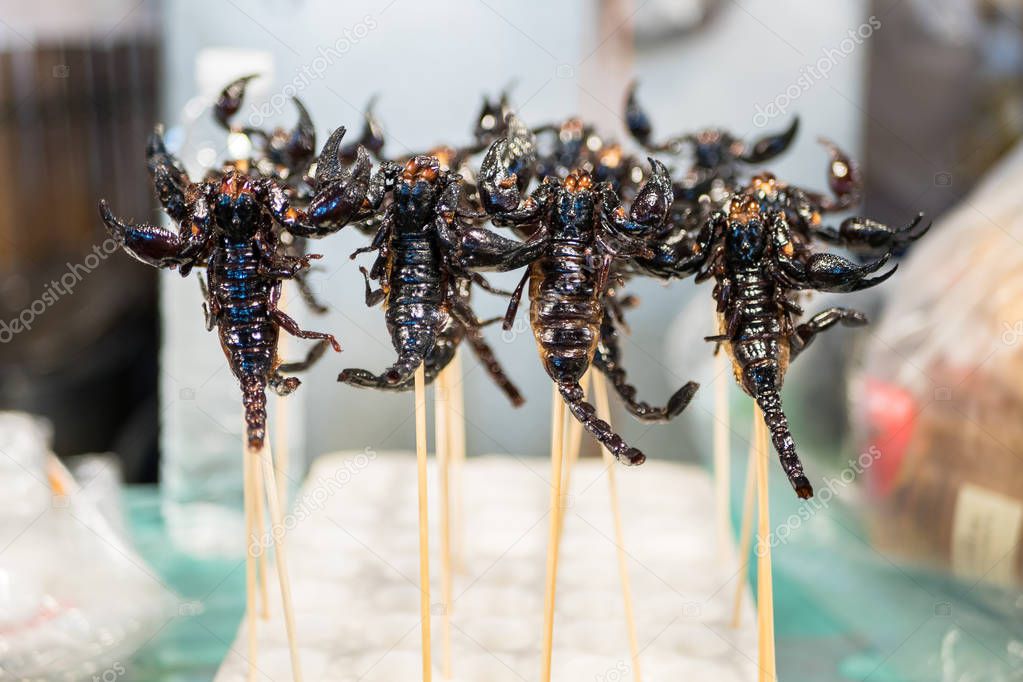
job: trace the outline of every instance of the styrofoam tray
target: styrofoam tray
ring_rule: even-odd
[[[304,677],[319,682],[408,682],[421,678],[416,475],[415,457],[408,453],[346,452],[319,458],[285,522]],[[651,461],[636,469],[617,468],[635,606],[644,682],[728,682],[755,679],[757,648],[754,612],[747,601],[741,630],[729,626],[738,570],[735,560],[722,567],[715,541],[712,484],[700,468]],[[489,456],[469,459],[463,470],[464,561],[454,579],[452,619],[453,679],[468,682],[518,682],[539,679],[549,495],[549,463],[543,459]],[[574,469],[564,528],[557,592],[553,678],[560,682],[625,682],[633,679],[621,593],[605,465],[600,460],[581,460]],[[270,580],[272,619],[259,624],[260,653],[256,663],[263,679],[281,682],[292,679],[275,575]],[[431,458],[430,481],[434,678],[440,681],[443,622],[437,481]],[[233,682],[247,679],[245,623],[216,681]]]

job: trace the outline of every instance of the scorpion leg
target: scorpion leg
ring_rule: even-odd
[[[206,280],[201,273],[197,273],[201,294],[203,298],[203,302],[202,307],[204,315],[205,326],[207,331],[212,331],[215,327],[220,314],[220,304],[211,296],[209,286],[207,281],[210,277],[209,270],[206,271]]]
[[[489,321],[481,322],[464,302],[456,302],[452,307],[452,313],[465,329],[466,339],[474,353],[487,371],[491,378],[506,395],[515,408],[521,406],[525,401],[516,385],[510,380],[480,331]]]
[[[808,347],[817,335],[839,323],[852,327],[863,326],[868,323],[866,316],[859,311],[838,307],[831,307],[813,316],[806,322],[796,326],[789,338],[790,352],[790,358],[794,358]]]
[[[386,292],[382,288],[373,290],[369,273],[366,268],[360,266],[359,270],[363,275],[365,283],[365,302],[368,307],[374,307],[383,301],[386,296]]]
[[[597,348],[593,360],[593,366],[604,374],[625,404],[627,410],[640,421],[655,423],[668,421],[677,416],[686,408],[700,386],[697,382],[690,381],[672,395],[665,406],[658,408],[636,398],[637,389],[627,381],[626,372],[620,363],[620,348],[617,332],[612,325],[602,323],[600,343]],[[605,313],[605,323],[608,319],[608,313]]]
[[[301,329],[296,321],[279,309],[275,308],[271,314],[274,321],[282,328],[296,338],[323,340],[327,342],[337,352],[341,352],[341,346],[333,335],[326,333],[309,331]]]
[[[507,332],[513,328],[514,322],[525,286],[529,279],[531,274],[529,269],[527,269],[511,295],[506,313],[503,319],[502,329]]]
[[[330,346],[330,342],[322,340],[310,348],[304,360],[279,364],[269,377],[269,385],[279,396],[285,396],[291,393],[300,386],[301,382],[297,377],[285,377],[284,373],[304,372],[314,365],[325,353]]]
[[[306,305],[314,312],[321,314],[325,314],[329,312],[329,308],[318,300],[308,281],[306,272],[299,272],[292,277],[301,297]]]

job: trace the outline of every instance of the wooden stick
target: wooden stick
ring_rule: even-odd
[[[272,451],[267,441],[262,450],[255,454],[261,459],[271,523],[271,537],[274,543],[276,568],[278,575],[282,606],[288,640],[294,682],[302,682],[302,675],[293,608],[289,575],[283,533],[285,526],[279,498]]]
[[[427,479],[427,439],[424,368],[421,363],[415,373],[415,410],[418,495],[421,614],[421,631],[423,682],[432,681],[430,577],[429,562],[429,545]]]
[[[730,460],[730,414],[728,398],[728,389],[732,379],[729,359],[724,351],[719,349],[715,357],[715,415],[713,436],[714,442],[714,473],[716,488],[716,513],[719,561],[723,567],[730,562],[732,543],[730,512],[730,491],[731,483]]]
[[[772,567],[771,558],[771,536],[768,487],[768,438],[767,431],[760,408],[756,407],[754,413],[757,429],[755,444],[756,448],[756,475],[758,498],[758,545],[757,549],[758,625],[759,636],[758,640],[759,678],[760,682],[775,682],[777,678],[775,650]]]
[[[632,682],[642,682],[640,659],[640,649],[635,618],[631,582],[629,575],[617,478],[617,462],[608,450],[602,446],[601,450],[608,477],[610,502],[614,524],[618,566],[622,590],[623,601],[632,662]],[[610,424],[611,416],[606,379],[601,372],[591,372],[592,387],[598,417]]]
[[[451,512],[452,544],[452,559],[456,570],[464,571],[464,541],[465,537],[464,518],[462,514],[463,502],[462,469],[466,456],[466,439],[464,397],[464,376],[462,372],[461,352],[457,351],[449,366],[450,374],[448,382],[451,421],[449,428],[451,451],[451,483],[454,489]]]
[[[572,473],[580,455],[583,429],[582,424],[566,410],[564,417],[566,424],[563,438],[567,448],[563,456],[565,461],[561,487],[561,501],[559,517],[558,539],[559,547],[563,533],[565,516],[565,506],[566,498],[570,493]],[[585,395],[589,392],[590,380],[590,372],[586,373],[580,383]]]
[[[256,597],[257,593],[257,559],[255,553],[255,526],[254,465],[254,460],[252,454],[246,446],[243,450],[243,493],[245,522],[246,554],[246,616],[248,669],[247,680],[253,682],[257,679],[257,658],[258,654]],[[245,422],[243,421],[243,440],[245,437]]]
[[[740,563],[739,578],[736,588],[733,609],[732,627],[737,629],[741,626],[743,609],[743,597],[749,578],[749,570],[755,497],[755,482],[757,447],[756,443],[757,435],[757,427],[754,423],[749,449],[745,486],[738,558]]]
[[[289,498],[290,434],[290,417],[289,404],[284,396],[274,394],[275,407],[274,414],[273,451],[276,463],[276,473],[278,484],[278,495],[283,509],[289,509]],[[282,333],[278,341],[278,357],[288,357],[292,344],[290,335]]]
[[[439,471],[441,502],[440,507],[441,552],[442,558],[442,597],[444,608],[442,639],[442,675],[445,680],[452,679],[451,630],[452,588],[451,536],[450,531],[450,489],[451,429],[453,418],[451,407],[449,364],[437,377],[434,384],[435,394],[434,404],[435,414],[435,451]]]
[[[261,606],[260,611],[261,620],[270,621],[270,612],[267,583],[268,567],[268,548],[262,545],[262,536],[266,529],[264,506],[264,484],[259,468],[259,463],[253,458],[249,458],[253,484],[254,509],[253,520],[254,524],[250,540],[254,546],[259,547],[257,580]]]
[[[554,619],[559,547],[559,534],[561,510],[561,492],[564,446],[564,437],[566,406],[555,384],[552,391],[551,439],[551,472],[550,483],[551,489],[549,511],[550,517],[546,577],[541,682],[550,682],[552,661]]]

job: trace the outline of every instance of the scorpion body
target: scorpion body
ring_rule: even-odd
[[[629,465],[645,462],[645,454],[625,442],[606,422],[596,417],[594,407],[586,401],[580,382],[591,365],[601,372],[608,372],[602,340],[614,336],[607,331],[615,323],[606,313],[607,282],[616,261],[648,252],[644,237],[664,222],[671,199],[670,181],[663,165],[651,160],[653,171],[627,213],[609,183],[595,184],[590,173],[576,168],[563,179],[549,175],[526,199],[521,199],[519,169],[523,169],[522,156],[533,153],[527,138],[512,140],[503,137],[492,145],[483,162],[478,191],[484,211],[496,225],[508,225],[528,237],[524,242],[510,240],[476,226],[461,231],[459,251],[463,268],[527,269],[514,294],[505,318],[505,329],[512,327],[519,299],[528,282],[531,327],[545,368],[575,418],[619,460]],[[653,420],[672,418],[687,405],[698,386],[691,381],[676,392],[663,409],[635,402],[627,391],[624,396],[630,409]]]
[[[285,377],[283,372],[304,370],[322,354],[327,343],[339,352],[341,347],[331,334],[302,330],[295,321],[277,307],[281,282],[307,270],[314,255],[291,257],[281,253],[270,198],[285,193],[273,178],[263,178],[230,167],[200,183],[192,183],[176,158],[166,151],[159,129],[151,137],[147,146],[148,165],[159,199],[166,213],[178,224],[177,232],[147,224],[129,224],[114,216],[105,201],[100,201],[100,214],[111,234],[131,256],[149,265],[179,270],[184,277],[194,267],[206,267],[206,281],[202,285],[207,330],[216,328],[227,362],[242,388],[248,447],[261,449],[266,433],[266,386],[285,396],[301,384],[296,377]],[[284,365],[277,356],[279,330],[283,329],[298,338],[321,340],[305,361]]]
[[[482,277],[462,270],[449,258],[440,233],[449,229],[458,220],[461,176],[442,171],[435,157],[415,156],[403,165],[387,161],[371,179],[369,172],[370,163],[367,152],[359,146],[353,167],[345,172],[341,147],[342,129],[330,137],[321,154],[327,179],[338,186],[333,202],[312,206],[309,212],[290,206],[282,193],[274,203],[276,213],[289,230],[312,234],[339,229],[353,218],[364,220],[383,212],[371,244],[353,253],[375,252],[379,254],[370,271],[361,268],[366,284],[365,300],[369,307],[384,303],[386,324],[398,358],[380,376],[358,367],[342,370],[337,381],[360,387],[388,390],[408,390],[420,364],[430,381],[452,360],[457,343],[467,339],[489,373],[516,406],[523,402],[521,394],[505,375],[479,330],[484,325],[477,319],[468,302],[470,283],[490,288]],[[346,207],[340,220],[330,217],[343,202]],[[380,282],[380,288],[373,290],[371,280]]]
[[[468,304],[472,280],[455,272],[437,232],[455,220],[459,198],[459,176],[442,171],[436,157],[417,156],[407,162],[391,189],[392,199],[373,244],[367,250],[377,250],[379,255],[370,272],[365,272],[367,305],[384,304],[386,324],[398,359],[379,376],[362,369],[346,369],[338,377],[339,381],[358,386],[407,391],[413,382],[415,370],[422,364],[427,384],[431,382],[453,359],[459,343],[466,339],[491,376],[516,407],[524,403],[521,394],[506,376],[480,332],[481,324]],[[381,281],[381,288],[373,291],[370,279]]]
[[[226,236],[219,237],[220,244],[207,266],[207,287],[220,341],[231,369],[241,385],[250,445],[258,448],[265,436],[266,406],[265,388],[270,381],[293,390],[297,384],[289,384],[287,379],[282,381],[277,374],[277,349],[279,329],[272,317],[281,284],[260,273],[261,255],[249,239]]]
[[[697,281],[713,278],[719,333],[706,338],[729,353],[737,383],[758,403],[784,470],[799,498],[812,497],[813,490],[801,464],[782,404],[780,392],[789,364],[821,333],[836,325],[861,326],[868,321],[859,311],[837,307],[828,308],[798,326],[795,318],[803,313],[792,297],[799,290],[851,292],[877,285],[895,273],[895,268],[873,277],[891,257],[893,245],[874,261],[859,265],[832,253],[814,253],[796,229],[792,229],[783,208],[764,201],[763,187],[755,183],[740,190],[730,199],[726,210],[713,212],[694,239],[686,239],[669,246],[661,244],[655,258],[660,276],[686,277],[697,272]],[[880,225],[891,235],[900,232]]]

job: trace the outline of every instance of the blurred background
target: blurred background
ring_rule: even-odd
[[[832,331],[794,369],[785,391],[794,430],[811,469],[839,477],[861,453],[882,452],[838,497],[863,514],[827,509],[800,537],[803,552],[779,578],[802,586],[779,600],[779,622],[797,623],[781,646],[782,671],[811,665],[798,679],[1023,680],[1019,587],[1023,563],[1018,547],[1023,518],[1018,337],[1023,334],[1019,273],[1023,231],[1017,223],[1015,144],[1023,131],[1023,4],[1012,0],[885,0],[821,3],[756,0],[616,0],[498,3],[482,0],[411,2],[129,0],[0,2],[0,408],[45,417],[53,452],[72,465],[91,452],[132,487],[127,512],[141,551],[168,541],[182,557],[149,560],[188,583],[189,557],[234,556],[239,492],[237,390],[212,333],[204,332],[198,284],[108,251],[95,205],[102,196],[120,216],[160,221],[144,166],[144,138],[158,122],[194,178],[233,154],[208,108],[222,87],[236,77],[258,71],[239,116],[289,128],[297,115],[288,98],[299,97],[312,114],[320,141],[339,124],[358,131],[371,96],[386,135],[385,153],[397,157],[438,143],[469,143],[483,97],[508,89],[512,108],[531,126],[580,116],[629,146],[623,120],[624,91],[634,77],[659,137],[719,126],[746,140],[784,129],[798,115],[800,136],[770,169],[795,185],[825,190],[826,154],[816,139],[826,135],[859,161],[866,180],[865,203],[854,211],[892,225],[906,224],[921,210],[937,225],[886,286],[843,299],[871,314],[871,329]],[[311,247],[323,256],[311,284],[331,312],[315,316],[286,288],[283,307],[306,328],[334,332],[346,350],[327,357],[288,404],[295,485],[311,459],[330,451],[411,449],[414,437],[410,399],[339,386],[333,379],[342,367],[383,368],[393,355],[380,310],[364,307],[362,278],[347,257],[365,238],[349,229]],[[647,427],[615,412],[621,433],[655,459],[708,462],[713,417],[710,299],[705,286],[636,282],[629,290],[640,297],[624,347],[629,374],[648,400],[660,401],[693,377],[705,383],[698,401],[675,423]],[[852,553],[833,574],[849,580],[849,594],[824,597],[821,603],[855,604],[872,581],[907,580],[904,565],[926,572],[923,600],[931,626],[957,598],[941,592],[968,585],[971,603],[991,584],[994,591],[958,621],[960,639],[947,640],[947,627],[919,646],[929,672],[910,678],[896,665],[913,623],[870,636],[876,613],[852,619],[844,607],[809,618],[799,605],[813,600],[808,556],[837,543]],[[519,324],[512,333],[487,332],[496,352],[528,399],[513,413],[470,355],[465,355],[468,452],[544,456],[548,447],[549,385],[527,328]],[[744,453],[749,405],[733,390],[736,457]],[[967,655],[950,674],[940,657],[975,639],[985,668]],[[478,295],[479,317],[503,314],[503,299]],[[797,659],[809,637],[822,654],[819,665]],[[213,626],[230,638],[235,622],[230,613]],[[519,274],[491,279],[510,290]]]

